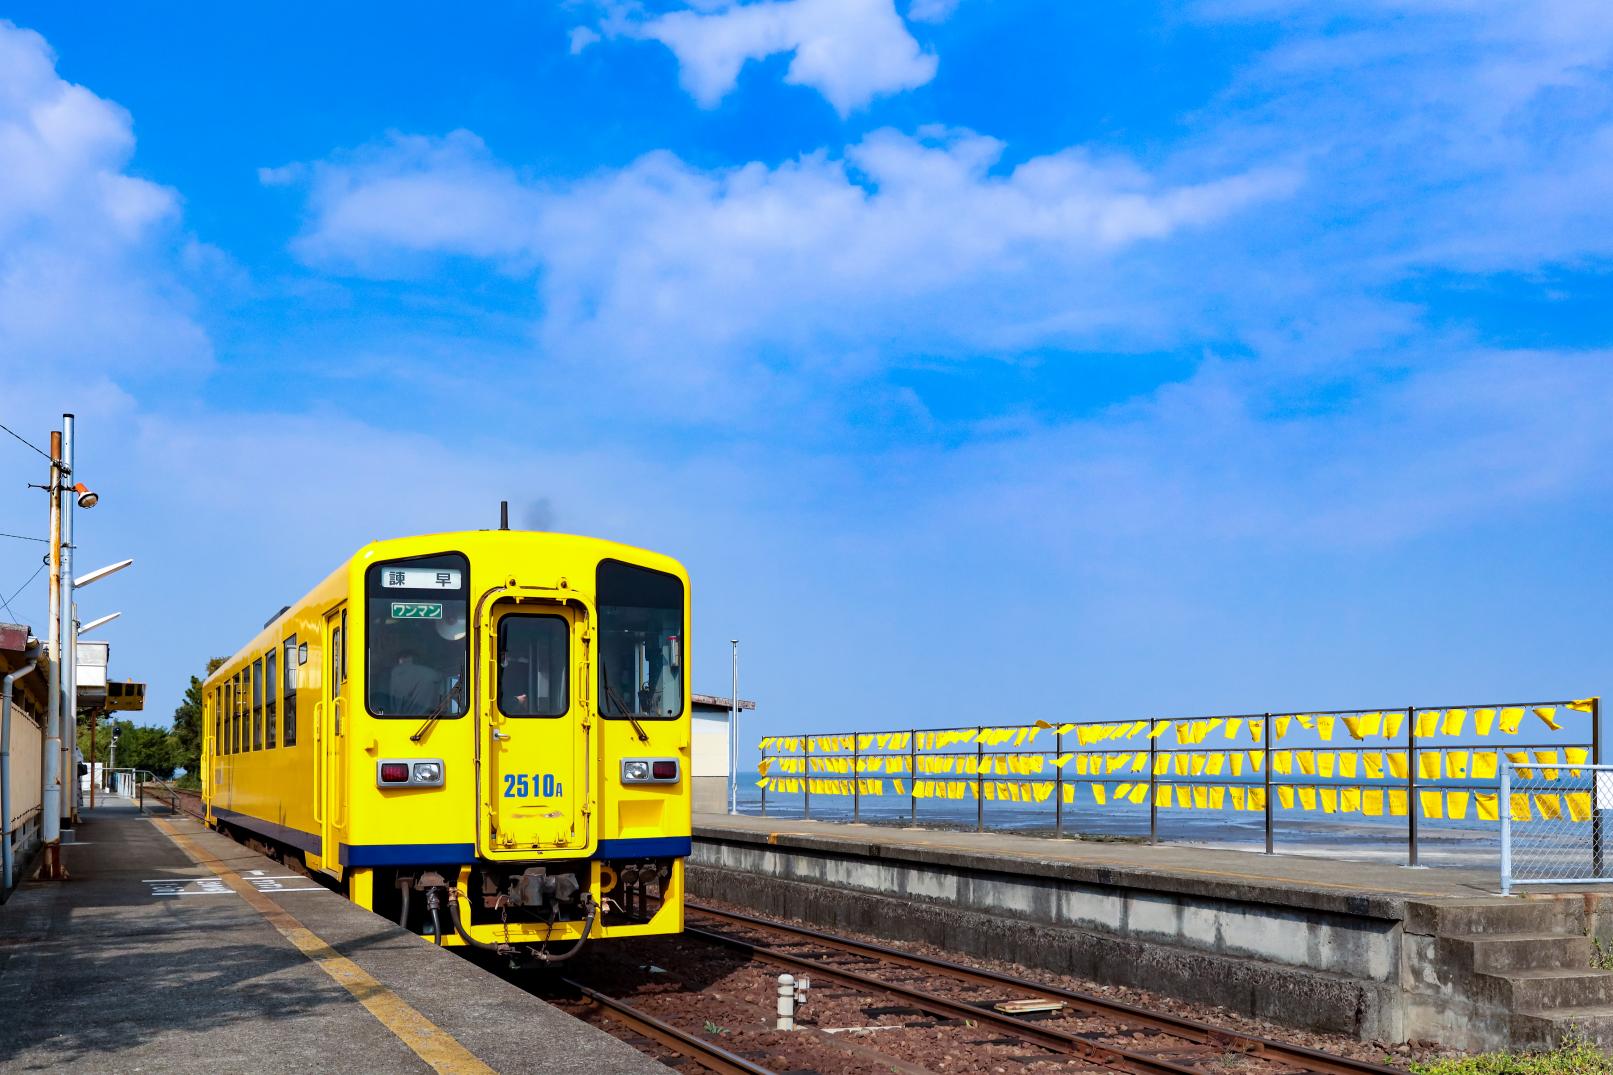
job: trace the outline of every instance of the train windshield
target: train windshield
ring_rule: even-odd
[[[683,585],[676,576],[612,560],[601,561],[597,575],[597,596],[599,620],[599,709],[602,716],[641,719],[670,719],[683,713]]]
[[[367,702],[369,711],[376,716],[407,718],[454,718],[464,714],[467,703],[466,678],[469,642],[467,626],[469,575],[466,558],[454,553],[377,564],[368,569],[366,582]]]

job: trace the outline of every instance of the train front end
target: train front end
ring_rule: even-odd
[[[680,931],[683,923],[683,861],[690,848],[690,704],[687,659],[689,585],[682,567],[667,557],[602,541],[559,535],[488,531],[377,543],[358,557],[353,570],[352,648],[363,654],[363,674],[345,676],[351,728],[344,728],[349,832],[337,834],[342,870],[354,899],[445,945],[467,945],[538,962],[561,962],[591,941]]]

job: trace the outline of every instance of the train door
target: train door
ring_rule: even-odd
[[[335,872],[339,862],[338,841],[346,823],[346,745],[349,730],[343,695],[347,674],[346,610],[343,605],[327,614],[325,634],[325,665],[321,679],[321,703],[316,721],[316,757],[318,768],[316,785],[322,862],[326,870]]]
[[[591,791],[585,759],[590,729],[579,667],[588,643],[586,618],[564,603],[528,600],[521,603],[499,602],[482,626],[488,656],[482,674],[479,739],[483,806],[478,839],[484,853],[500,854],[585,848],[589,840],[588,801]]]

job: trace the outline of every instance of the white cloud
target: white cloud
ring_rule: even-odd
[[[959,6],[960,0],[911,0],[907,12],[907,19],[917,22],[942,22],[951,16]]]
[[[450,254],[499,259],[528,258],[536,248],[539,203],[511,169],[493,159],[480,139],[468,131],[456,131],[440,139],[395,135],[387,141],[331,162],[311,166],[293,165],[260,171],[260,178],[266,185],[281,185],[306,180],[310,183],[309,208],[315,224],[296,244],[297,253],[311,261],[368,270],[379,260],[396,267],[398,255]]]
[[[0,357],[8,367],[100,374],[206,361],[209,343],[188,312],[189,300],[171,272],[180,201],[173,190],[125,173],[135,145],[129,116],[120,107],[58,77],[49,45],[37,34],[0,20]]]
[[[1298,177],[1283,169],[1260,169],[1196,180],[1165,181],[1125,159],[1069,150],[1001,167],[1002,143],[976,133],[936,129],[915,137],[882,129],[837,157],[819,152],[773,167],[758,163],[707,172],[662,151],[622,169],[558,188],[524,182],[463,131],[443,140],[403,137],[313,169],[310,227],[296,247],[311,262],[379,274],[413,271],[421,254],[469,255],[506,266],[529,261],[541,288],[543,341],[550,353],[630,369],[637,382],[690,394],[770,391],[758,353],[774,353],[776,368],[855,369],[896,337],[904,349],[946,353],[1042,344],[1132,322],[1138,300],[1105,283],[1105,267],[1130,248],[1209,227],[1252,205],[1289,194]]]
[[[894,0],[762,0],[753,3],[719,0],[698,10],[681,10],[647,18],[618,13],[605,21],[605,33],[660,41],[678,57],[683,85],[702,106],[713,107],[734,89],[745,63],[781,54],[792,54],[784,81],[818,90],[843,116],[878,97],[924,85],[934,77],[938,60],[922,50],[895,9]]]

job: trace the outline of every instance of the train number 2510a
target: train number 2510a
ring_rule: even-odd
[[[504,774],[504,789],[503,796],[509,798],[524,798],[536,795],[546,797],[553,797],[563,794],[562,784],[551,773],[529,774]]]

